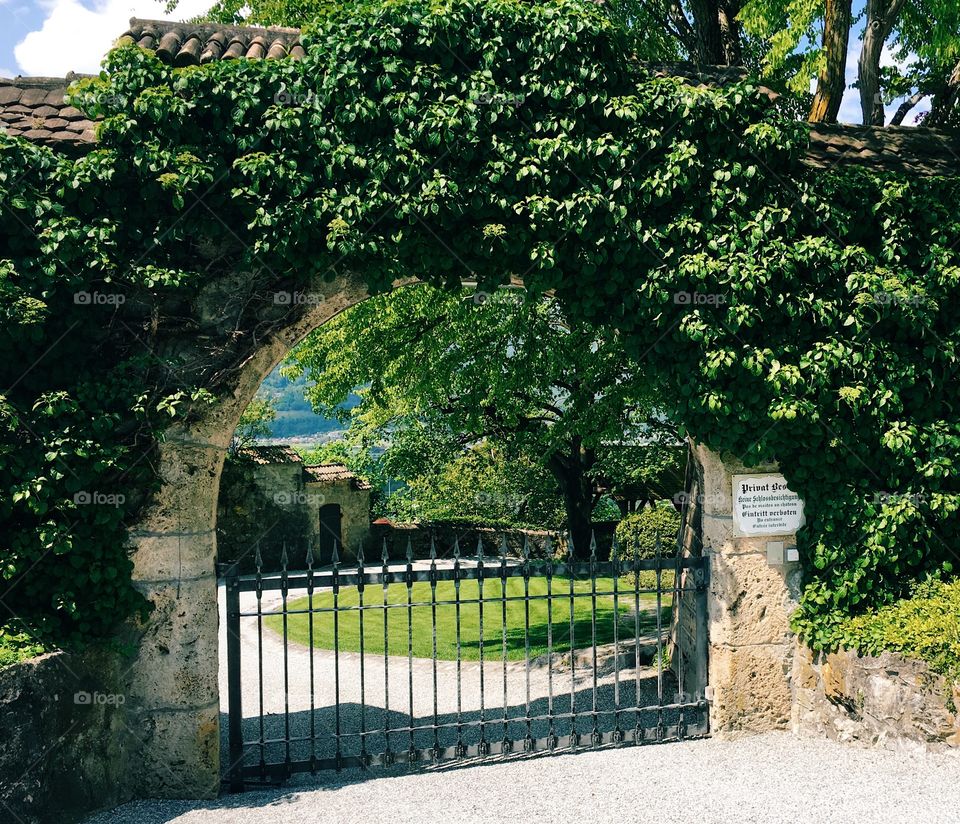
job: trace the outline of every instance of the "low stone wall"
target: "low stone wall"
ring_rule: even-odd
[[[367,548],[375,561],[380,560],[383,542],[386,541],[388,556],[393,560],[405,559],[409,540],[415,559],[429,558],[431,538],[435,541],[437,558],[451,558],[455,539],[459,542],[461,557],[467,558],[476,557],[478,539],[482,540],[485,553],[492,558],[499,556],[503,537],[507,539],[508,555],[517,558],[522,556],[524,541],[528,543],[531,558],[545,558],[547,539],[551,542],[554,552],[566,550],[566,542],[561,532],[546,530],[501,529],[478,525],[439,522],[416,524],[373,523]],[[598,557],[605,561],[609,556],[616,522],[594,523]]]
[[[116,806],[131,797],[126,773],[130,740],[123,704],[123,696],[111,691],[117,680],[116,657],[92,654],[83,661],[58,651],[0,670],[0,811],[0,820],[31,824],[68,824],[95,810]]]
[[[836,741],[894,750],[960,750],[960,684],[950,684],[943,676],[931,672],[924,662],[908,659],[896,653],[885,652],[878,657],[863,656],[848,650],[819,655],[798,643],[793,666],[794,697],[792,722],[794,731],[799,734],[825,736]]]

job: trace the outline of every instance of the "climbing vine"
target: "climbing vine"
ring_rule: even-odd
[[[681,400],[673,412],[695,438],[750,463],[774,457],[807,504],[808,525],[798,535],[807,584],[794,626],[815,646],[834,644],[841,617],[893,599],[924,573],[951,573],[957,537],[957,374],[960,187],[956,181],[803,167],[807,132],[748,82],[712,89],[654,75],[632,60],[621,32],[593,4],[571,0],[531,4],[511,0],[399,1],[334,8],[308,30],[306,60],[237,60],[175,70],[130,45],[110,52],[100,77],[76,85],[74,103],[102,119],[97,150],[73,159],[0,135],[0,310],[3,314],[0,425],[0,528],[6,609],[58,638],[102,634],[141,603],[130,584],[124,532],[143,500],[132,492],[110,508],[78,504],[76,493],[151,489],[153,444],[168,421],[204,402],[203,391],[157,329],[157,319],[185,308],[226,256],[235,271],[258,271],[263,285],[357,272],[377,291],[411,275],[441,286],[476,280],[486,290],[515,275],[533,291],[552,290],[578,314],[623,335],[636,356],[671,379]]]

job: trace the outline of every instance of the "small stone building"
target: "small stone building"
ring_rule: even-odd
[[[333,463],[303,467],[306,497],[318,504],[310,508],[311,526],[322,561],[326,563],[331,556],[334,540],[338,542],[341,556],[355,557],[359,545],[367,542],[371,525],[371,486],[343,465]]]
[[[329,564],[335,542],[342,557],[355,558],[358,545],[367,542],[370,534],[370,485],[341,464],[305,465],[297,452],[287,445],[257,445],[244,448],[228,460],[223,473],[218,504],[218,553],[220,561],[239,561],[243,572],[252,572],[255,550],[259,547],[265,570],[279,569],[283,548],[287,549],[290,568],[303,568],[307,546],[312,546],[318,564]]]

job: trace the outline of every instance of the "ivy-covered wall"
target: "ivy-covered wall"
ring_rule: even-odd
[[[693,87],[678,79],[657,79],[631,59],[620,31],[591,4],[580,0],[399,1],[337,7],[309,31],[306,60],[232,61],[174,70],[134,46],[112,51],[102,76],[76,88],[74,103],[103,118],[97,150],[74,160],[0,134],[0,387],[0,528],[6,611],[60,642],[105,634],[144,603],[130,586],[125,531],[156,484],[155,441],[172,421],[198,416],[212,399],[230,392],[242,362],[303,306],[294,298],[301,283],[322,276],[352,275],[380,290],[409,277],[446,285],[476,279],[484,290],[517,276],[533,291],[552,289],[572,310],[625,336],[635,354],[672,379],[682,400],[672,411],[698,441],[754,465],[773,457],[807,504],[808,524],[797,537],[808,581],[794,625],[815,646],[836,643],[841,616],[896,597],[916,575],[951,572],[957,533],[957,369],[960,190],[955,178],[912,179],[863,171],[811,171],[800,165],[807,129],[783,116],[754,86]]]

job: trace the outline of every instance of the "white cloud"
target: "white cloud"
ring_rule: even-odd
[[[153,0],[94,0],[90,9],[77,0],[40,0],[45,16],[40,28],[27,34],[14,48],[15,58],[23,74],[37,76],[62,76],[70,70],[81,73],[96,73],[99,69],[101,60],[117,38],[127,29],[129,19],[134,16],[149,19],[188,19],[204,12],[212,5],[212,0],[182,0],[173,16],[164,13],[164,3]]]

